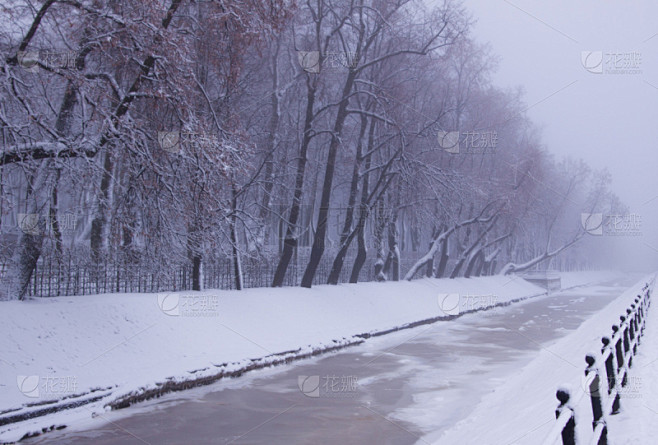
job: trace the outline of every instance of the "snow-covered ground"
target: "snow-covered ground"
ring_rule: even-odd
[[[572,391],[572,398],[576,399],[579,392],[584,392],[583,378],[585,367],[585,355],[600,349],[602,336],[612,335],[611,326],[619,322],[619,315],[624,314],[644,285],[653,279],[653,275],[645,277],[567,336],[544,348],[537,357],[515,375],[505,380],[492,392],[486,396],[468,418],[458,423],[451,429],[427,434],[419,443],[447,444],[452,443],[477,444],[483,443],[500,444],[541,444],[555,423],[554,411],[558,404],[555,394],[558,387],[569,387]],[[639,360],[630,373],[633,378],[637,368],[644,366],[643,373],[637,374],[647,386],[647,394],[641,393],[642,399],[630,401],[625,409],[627,414],[613,417],[609,429],[609,437],[617,443],[651,443],[650,437],[655,438],[658,431],[653,415],[658,415],[658,403],[655,398],[650,402],[651,396],[658,395],[658,384],[652,382],[652,377],[658,369],[658,361],[651,363],[658,358],[658,350],[655,346],[658,341],[658,320],[655,313],[651,313],[646,325],[654,325],[647,332],[640,347],[645,357],[642,365]],[[579,433],[592,428],[584,422],[580,424]],[[627,403],[627,399],[621,399],[622,406]],[[592,409],[585,403],[584,410]],[[641,414],[631,417],[630,412]]]
[[[310,352],[363,341],[363,334],[377,333],[431,318],[452,316],[463,312],[543,294],[543,290],[519,278],[497,276],[471,279],[426,279],[410,282],[323,286],[312,288],[251,289],[243,291],[212,291],[163,294],[110,294],[80,297],[64,297],[0,303],[0,321],[3,343],[0,359],[0,426],[0,441],[14,440],[45,425],[60,425],[103,409],[104,405],[123,396],[156,389],[164,382],[177,382],[214,376]],[[3,420],[50,407],[43,402],[59,399],[61,404],[95,397],[100,399],[83,407],[41,418],[3,425]],[[610,278],[610,272],[563,274],[564,288]]]
[[[646,321],[646,328],[629,374],[629,384],[621,396],[620,404],[621,408],[619,415],[608,417],[608,428],[610,440],[617,444],[638,444],[655,443],[658,437],[658,381],[656,377],[658,373],[658,308],[654,300]]]

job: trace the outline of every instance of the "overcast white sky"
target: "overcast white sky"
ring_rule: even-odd
[[[543,131],[543,139],[549,150],[558,155],[570,155],[584,159],[594,168],[607,167],[614,177],[612,187],[633,212],[641,215],[643,236],[639,239],[620,240],[641,255],[644,261],[651,261],[653,270],[658,263],[658,146],[654,133],[658,128],[658,2],[651,0],[622,1],[618,0],[550,0],[462,0],[477,21],[474,31],[477,40],[489,42],[502,60],[494,81],[501,87],[521,86],[525,89],[529,115]],[[592,74],[584,67],[581,59],[582,51],[598,51],[623,54],[639,53],[641,74]],[[604,56],[603,70],[609,69],[608,56]]]

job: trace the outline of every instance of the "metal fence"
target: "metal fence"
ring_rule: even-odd
[[[101,265],[91,265],[84,261],[77,262],[70,257],[65,261],[48,257],[40,259],[30,281],[28,295],[40,297],[66,296],[111,293],[156,292],[188,290],[192,289],[192,268],[188,265],[173,265],[163,270],[156,270],[144,264],[108,261]],[[277,264],[278,258],[247,258],[241,260],[244,288],[267,287],[271,285]],[[202,281],[204,289],[235,289],[235,278],[231,258],[219,258],[203,263]],[[284,286],[298,286],[308,261],[308,255],[304,254],[292,259],[284,281]],[[325,284],[330,273],[334,256],[330,251],[322,257],[314,281],[314,285]],[[359,281],[373,281],[375,258],[368,257],[360,273]],[[354,260],[354,255],[348,255],[345,259],[339,280],[341,284],[349,281]],[[401,258],[401,269],[406,272],[420,257],[422,253],[408,253]]]
[[[629,371],[633,364],[633,358],[637,352],[637,348],[644,333],[647,313],[651,303],[651,292],[654,281],[647,283],[624,314],[620,315],[620,324],[612,326],[613,336],[602,338],[601,354],[588,354],[585,359],[587,364],[583,381],[583,391],[574,398],[568,389],[558,389],[556,396],[560,404],[556,410],[556,422],[543,443],[547,445],[563,444],[568,445],[576,445],[576,420],[591,419],[591,431],[585,441],[590,444],[604,445],[608,443],[607,419],[609,415],[618,414],[620,407],[620,395],[629,382]]]

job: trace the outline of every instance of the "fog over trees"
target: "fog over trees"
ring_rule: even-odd
[[[457,0],[438,1],[432,6],[413,0],[230,0],[5,0],[2,5],[0,89],[0,299],[84,293],[298,285],[507,274],[536,268],[570,270],[588,268],[590,259],[579,246],[602,224],[595,216],[625,213],[625,206],[610,189],[610,175],[577,160],[552,157],[526,112],[528,107],[520,90],[502,90],[489,79],[498,64],[494,50],[471,37],[473,19]]]

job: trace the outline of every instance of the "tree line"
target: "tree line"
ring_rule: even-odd
[[[610,176],[574,159],[555,160],[543,145],[539,132],[527,116],[522,92],[498,88],[490,81],[498,61],[491,48],[471,37],[473,19],[458,0],[446,0],[431,6],[417,0],[205,0],[9,0],[0,7],[2,17],[0,83],[0,274],[3,283],[0,299],[23,299],[39,259],[73,257],[81,264],[98,265],[120,262],[159,274],[168,274],[174,264],[190,266],[194,290],[201,290],[204,262],[230,257],[235,288],[243,288],[242,260],[248,256],[276,265],[271,286],[283,286],[292,261],[305,263],[299,285],[312,286],[322,258],[332,260],[327,283],[337,284],[344,269],[349,271],[349,281],[474,276],[519,272],[560,259],[577,267],[587,263],[587,257],[571,247],[585,236],[581,214],[618,211],[624,207],[609,189]],[[408,270],[401,270],[404,252],[414,252],[416,261]],[[363,270],[367,258],[376,258],[373,270]]]

